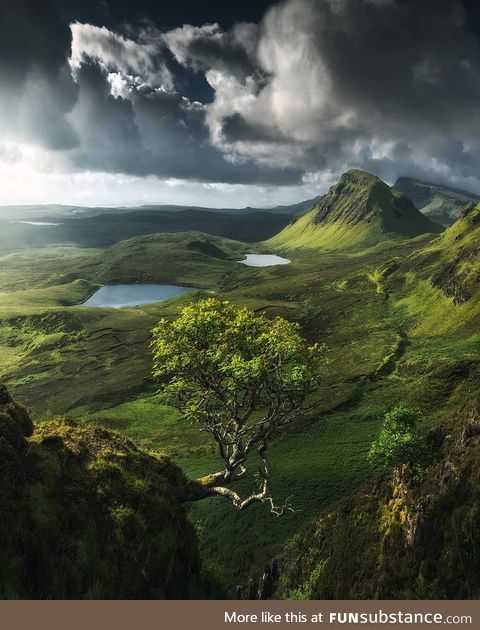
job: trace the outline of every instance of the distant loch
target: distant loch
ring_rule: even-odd
[[[256,267],[265,267],[279,265],[284,265],[292,263],[289,259],[280,257],[280,256],[269,254],[255,254],[251,253],[249,254],[245,254],[245,259],[238,262],[247,266]]]
[[[132,307],[149,304],[161,301],[183,294],[192,290],[192,288],[172,285],[142,284],[128,284],[106,285],[97,290],[93,295],[79,306],[121,308]]]
[[[40,226],[57,226],[62,225],[62,223],[50,222],[43,221],[23,220],[11,220],[10,223],[23,224],[27,225]]]

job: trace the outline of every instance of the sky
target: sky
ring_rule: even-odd
[[[93,206],[156,203],[192,204],[216,207],[267,206],[292,203],[321,194],[348,168],[368,169],[392,184],[400,174],[452,185],[480,193],[480,11],[477,0],[285,0],[281,2],[206,0],[1,0],[0,9],[0,204],[58,203]]]

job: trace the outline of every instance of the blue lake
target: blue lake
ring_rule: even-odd
[[[122,308],[148,304],[164,300],[191,291],[191,288],[173,285],[141,284],[120,284],[116,285],[105,285],[98,290],[80,306]]]

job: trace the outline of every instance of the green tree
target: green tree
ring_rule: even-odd
[[[198,423],[200,431],[209,432],[217,444],[224,468],[192,483],[192,493],[185,500],[195,500],[214,495],[220,495],[231,501],[237,509],[244,509],[256,502],[268,503],[272,512],[278,515],[291,508],[287,501],[281,506],[276,506],[270,493],[270,472],[266,452],[270,440],[296,417],[307,411],[304,404],[307,395],[313,391],[319,379],[321,348],[317,345],[309,346],[301,336],[299,325],[278,317],[271,319],[245,308],[235,308],[230,302],[207,299],[183,308],[178,318],[171,322],[162,318],[153,331],[153,375],[157,378],[168,402],[179,409],[186,419]],[[230,485],[247,475],[253,453],[257,454],[259,460],[258,487],[254,493],[242,498]]]
[[[379,465],[386,470],[398,465],[412,463],[418,458],[419,445],[420,445],[417,432],[418,418],[418,414],[414,411],[403,406],[397,406],[386,414],[378,437],[372,444],[368,454],[369,462]]]

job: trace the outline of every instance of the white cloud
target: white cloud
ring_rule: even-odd
[[[162,58],[163,44],[161,38],[156,34],[153,38],[145,31],[139,33],[137,41],[129,39],[106,28],[88,24],[82,24],[77,22],[70,25],[72,36],[72,44],[70,62],[73,72],[77,71],[83,62],[90,60],[98,62],[108,71],[137,82],[146,82],[151,85],[169,90],[174,89],[174,81]]]
[[[400,3],[389,0],[288,0],[271,8],[264,17],[248,48],[251,72],[240,76],[228,62],[228,55],[211,58],[216,47],[241,47],[236,29],[224,34],[216,24],[200,28],[185,26],[163,36],[179,62],[191,67],[204,68],[206,79],[215,91],[213,103],[207,105],[207,122],[213,144],[233,160],[254,159],[259,163],[285,167],[297,166],[304,170],[307,180],[322,172],[337,174],[352,166],[375,170],[390,181],[400,174],[437,177],[480,188],[480,152],[478,108],[480,100],[480,49],[474,36],[467,30],[465,17],[458,0],[426,1],[406,0]],[[207,47],[208,37],[215,46]]]

